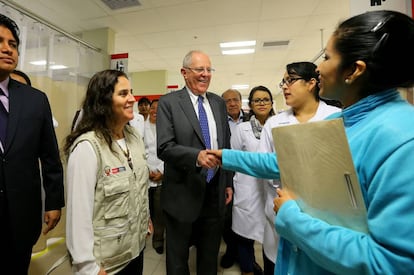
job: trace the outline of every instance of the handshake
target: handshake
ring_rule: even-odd
[[[210,169],[210,168],[214,168],[221,165],[222,150],[215,150],[208,149],[204,150],[201,150],[198,155],[197,160],[198,165],[202,167]]]

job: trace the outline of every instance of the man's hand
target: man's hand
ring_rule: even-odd
[[[147,237],[148,237],[153,234],[154,230],[154,228],[151,218],[149,218],[148,224]]]
[[[208,154],[212,154],[214,155],[221,160],[222,156],[222,150],[220,149],[221,150],[216,150],[208,149],[207,152]]]
[[[226,187],[225,192],[225,204],[228,205],[231,201],[233,197],[233,189],[230,187]]]
[[[44,236],[46,234],[53,229],[54,229],[60,220],[61,214],[61,210],[51,210],[45,212],[44,220],[47,226],[43,231]]]
[[[221,162],[219,158],[218,158],[213,154],[211,154],[207,153],[207,150],[201,150],[197,158],[197,163],[202,167],[210,169],[210,168],[214,168],[217,166],[221,165]]]
[[[150,171],[149,175],[149,179],[152,181],[156,182],[160,182],[163,178],[163,174],[159,171],[158,170],[156,171]]]

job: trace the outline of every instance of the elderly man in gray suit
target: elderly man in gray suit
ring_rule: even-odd
[[[183,89],[165,95],[160,98],[157,115],[157,147],[158,157],[164,161],[165,168],[161,196],[161,203],[165,214],[166,230],[167,275],[190,275],[188,265],[189,247],[194,244],[197,248],[197,274],[217,275],[217,260],[223,226],[225,205],[231,201],[233,193],[231,183],[232,172],[224,171],[219,167],[220,160],[207,153],[206,149],[223,148],[230,148],[230,132],[227,120],[226,104],[220,96],[207,91],[213,71],[209,57],[205,53],[198,51],[190,51],[184,58],[181,72],[187,85]]]

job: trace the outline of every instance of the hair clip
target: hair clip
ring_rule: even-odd
[[[372,53],[373,57],[386,42],[387,42],[389,35],[388,33],[384,33],[379,40],[375,45],[373,49]]]
[[[385,18],[385,19],[381,21],[369,31],[374,33],[383,28],[386,23],[391,19],[395,16],[394,15],[390,15]]]

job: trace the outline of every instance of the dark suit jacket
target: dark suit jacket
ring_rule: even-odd
[[[47,97],[44,93],[31,87],[10,79],[9,86],[9,115],[7,135],[4,146],[4,153],[0,151],[2,161],[0,163],[0,186],[5,187],[8,204],[8,210],[10,218],[9,223],[14,236],[18,236],[15,242],[16,247],[23,247],[32,246],[37,240],[40,234],[43,219],[42,215],[41,184],[39,159],[41,164],[43,183],[46,197],[45,206],[45,211],[60,209],[64,206],[63,171],[60,159],[58,146],[53,126],[51,110]],[[11,236],[0,236],[2,238]]]
[[[161,200],[162,208],[170,215],[184,222],[193,222],[199,216],[201,208],[203,204],[206,184],[206,169],[196,166],[197,158],[200,151],[206,148],[203,139],[201,130],[198,119],[189,95],[185,88],[165,95],[160,98],[157,111],[157,149],[158,157],[165,162],[164,176],[161,195]],[[230,148],[230,132],[227,120],[227,115],[225,103],[221,97],[208,91],[206,95],[214,116],[217,128],[218,148]],[[225,205],[225,186],[231,186],[231,172],[219,169],[216,173],[219,173],[219,207],[221,211],[218,215],[224,215]]]

